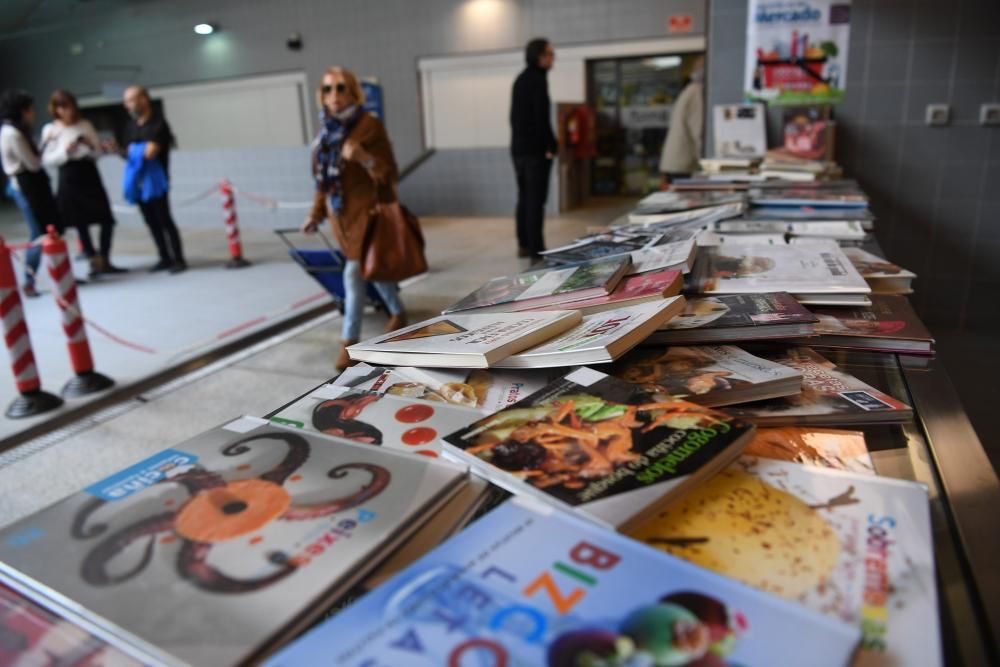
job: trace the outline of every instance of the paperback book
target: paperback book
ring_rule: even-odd
[[[774,189],[752,188],[748,191],[751,206],[788,206],[797,207],[810,206],[816,208],[826,207],[843,208],[868,208],[868,199],[861,191],[833,190],[826,190],[795,187],[796,188]]]
[[[690,272],[694,265],[697,254],[697,232],[691,230],[685,238],[634,251],[630,255],[632,264],[628,275],[644,274],[664,270],[676,270],[685,274]]]
[[[911,284],[916,274],[863,249],[854,247],[843,248],[845,254],[871,287],[873,294],[882,294],[905,295],[913,292]]]
[[[481,411],[467,407],[403,396],[325,384],[273,415],[269,421],[290,427],[310,430],[359,443],[384,447],[408,453],[437,458],[441,451],[440,437],[459,429],[481,417]]]
[[[578,301],[567,302],[559,305],[560,308],[578,310],[584,315],[588,315],[646,303],[660,301],[679,294],[683,286],[683,275],[680,270],[667,269],[626,276],[611,294]]]
[[[874,226],[875,217],[869,208],[855,207],[840,208],[836,207],[791,206],[754,206],[746,211],[741,219],[753,221],[807,222],[812,221],[859,221],[866,230],[870,231]]]
[[[446,437],[445,452],[491,481],[515,493],[525,493],[613,528],[634,525],[732,461],[752,437],[754,428],[720,411],[656,393],[585,367],[574,370],[521,402]]]
[[[708,294],[721,293],[755,293],[779,291],[791,292],[793,296],[806,294],[827,295],[833,300],[843,295],[859,295],[863,298],[872,290],[836,244],[829,242],[804,245],[739,245],[727,244],[717,247],[706,247],[701,250],[693,278],[694,287],[697,291]]]
[[[351,346],[347,348],[351,359],[379,364],[424,367],[486,368],[511,355],[534,346],[576,326],[582,319],[580,312],[573,310],[546,311],[513,313],[454,313],[433,318]]]
[[[788,426],[786,427],[759,428],[754,439],[744,451],[744,455],[794,462],[800,464],[871,475],[875,474],[874,464],[867,448],[863,432],[839,429]]]
[[[300,633],[321,610],[366,575],[379,559],[393,550],[467,482],[463,470],[442,462],[270,425],[261,420],[242,418],[154,455],[0,531],[0,577],[73,621],[82,621],[101,638],[143,657],[143,663],[170,665],[233,665],[260,658],[279,642]]]
[[[714,666],[808,664],[817,667],[841,667],[850,662],[860,636],[857,628],[753,589],[563,513],[547,510],[516,499],[505,503],[356,603],[274,656],[266,667],[297,667],[301,665],[405,665],[414,667],[448,665],[539,665],[562,666],[599,665],[710,665]]]
[[[525,310],[566,301],[582,299],[609,294],[629,269],[631,259],[627,254],[618,257],[602,258],[566,268],[546,269],[495,278],[443,311],[445,315],[462,311],[475,310],[483,313],[489,310],[512,311]]]
[[[637,234],[618,231],[610,231],[604,233],[594,234],[578,239],[571,244],[547,250],[540,253],[547,263],[557,265],[573,265],[606,257],[626,254],[633,251],[654,246],[662,239],[663,234],[657,233],[641,233]]]
[[[848,221],[823,221],[791,222],[788,226],[788,231],[791,236],[801,239],[824,239],[858,241],[866,239],[868,235],[860,221],[852,220]]]
[[[497,368],[554,368],[588,364],[611,363],[644,340],[661,325],[683,310],[685,301],[681,295],[669,298],[615,309],[584,316],[582,322],[574,328],[539,345],[508,357],[496,364]]]
[[[861,631],[862,641],[856,665],[938,665],[942,659],[933,552],[927,491],[924,486],[911,482],[750,457],[746,457],[706,482],[630,535],[670,554],[849,624]],[[799,664],[786,658],[774,664]],[[812,664],[818,655],[800,664]]]
[[[735,346],[724,345],[716,346],[705,345],[689,347],[644,347],[633,351],[614,364],[609,373],[624,380],[641,385],[652,391],[660,391],[681,399],[708,406],[721,406],[797,394],[801,391],[802,374],[792,368],[754,356]]]
[[[684,312],[669,321],[647,339],[648,344],[684,344],[794,338],[814,335],[813,325],[818,318],[790,295],[783,292],[771,293],[719,295],[708,297],[689,297]]]
[[[79,626],[69,622],[37,604],[12,589],[0,584],[0,664],[4,667],[141,667],[142,663],[137,659],[120,651]]]
[[[808,347],[794,347],[767,353],[758,353],[763,357],[799,371],[803,375],[802,392],[796,395],[730,406],[728,412],[761,425],[842,425],[872,423],[893,423],[906,421],[912,417],[912,409],[907,405],[850,375]]]
[[[660,226],[664,227],[698,221],[708,224],[717,220],[740,216],[745,212],[748,205],[742,200],[728,203],[672,212],[651,213],[640,210],[629,213],[627,219],[628,223],[652,226]]]
[[[871,295],[872,306],[868,308],[814,308],[813,312],[819,319],[815,329],[819,335],[814,344],[818,346],[838,348],[871,350],[907,354],[932,355],[934,339],[914,311],[906,296]]]
[[[335,379],[334,384],[373,392],[450,404],[474,409],[486,414],[491,414],[514,403],[548,384],[555,376],[552,371],[540,370],[525,370],[511,371],[495,369],[433,369],[406,367],[375,367],[362,363],[347,369]]]

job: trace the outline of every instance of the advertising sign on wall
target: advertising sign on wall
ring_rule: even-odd
[[[846,75],[850,18],[850,0],[749,0],[747,51],[745,66],[745,95],[748,99],[764,101],[774,104],[812,104],[835,103],[842,100]]]

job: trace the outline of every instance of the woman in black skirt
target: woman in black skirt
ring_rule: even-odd
[[[0,157],[4,171],[16,195],[15,199],[24,211],[32,242],[42,235],[49,226],[54,226],[57,230],[62,231],[59,214],[53,197],[49,178],[42,166],[39,152],[31,137],[31,129],[35,116],[33,98],[24,90],[6,90],[0,97]],[[27,252],[24,290],[25,296],[37,296],[34,279],[39,267],[41,247],[35,244]]]
[[[108,197],[96,166],[96,158],[101,155],[100,142],[92,124],[81,117],[75,96],[64,90],[56,90],[51,95],[48,107],[49,113],[55,120],[43,127],[41,135],[42,161],[46,167],[58,167],[58,188],[56,199],[63,224],[77,229],[83,251],[89,260],[91,276],[126,271],[111,264],[110,259],[114,221]],[[91,224],[100,225],[99,249],[95,250],[89,230]]]

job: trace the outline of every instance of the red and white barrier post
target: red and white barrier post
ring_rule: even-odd
[[[43,250],[49,274],[55,287],[54,292],[57,303],[61,311],[63,328],[66,335],[71,364],[76,375],[62,389],[62,397],[71,398],[82,396],[108,388],[114,384],[113,380],[95,371],[84,322],[68,252],[67,244],[59,235],[53,226],[49,226],[47,237],[43,243]]]
[[[5,413],[8,418],[23,418],[39,414],[58,407],[63,403],[62,399],[41,389],[41,385],[34,357],[11,257],[11,251],[0,236],[0,318],[2,318],[4,338],[9,354],[16,387],[20,395],[10,405]]]
[[[227,264],[227,268],[240,268],[249,266],[250,262],[243,258],[237,218],[234,192],[231,183],[228,179],[224,179],[219,186],[219,191],[222,199],[224,214],[224,220],[231,258]]]

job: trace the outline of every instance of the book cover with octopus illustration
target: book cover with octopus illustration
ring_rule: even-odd
[[[607,526],[622,528],[632,525],[685,492],[690,487],[732,462],[753,437],[754,427],[719,410],[689,403],[584,367],[567,374],[514,405],[445,437],[444,453],[472,466],[473,470],[514,493],[528,493]]]
[[[935,572],[927,489],[916,483],[746,456],[629,535],[668,553],[852,625],[862,632],[861,650],[854,666],[941,664],[941,644],[938,620]],[[813,664],[788,660],[773,664]]]
[[[721,576],[571,516],[513,498],[351,606],[272,657],[265,667],[297,667],[302,665],[379,666],[502,665],[639,667],[643,666],[732,667],[754,665],[809,665],[813,667],[841,667],[850,661],[860,636],[857,629]]]
[[[245,418],[209,431],[136,464],[0,531],[0,573],[10,584],[148,664],[232,665],[264,655],[275,643],[307,627],[308,622],[369,570],[465,484],[463,471],[443,463],[266,424],[260,420]]]

